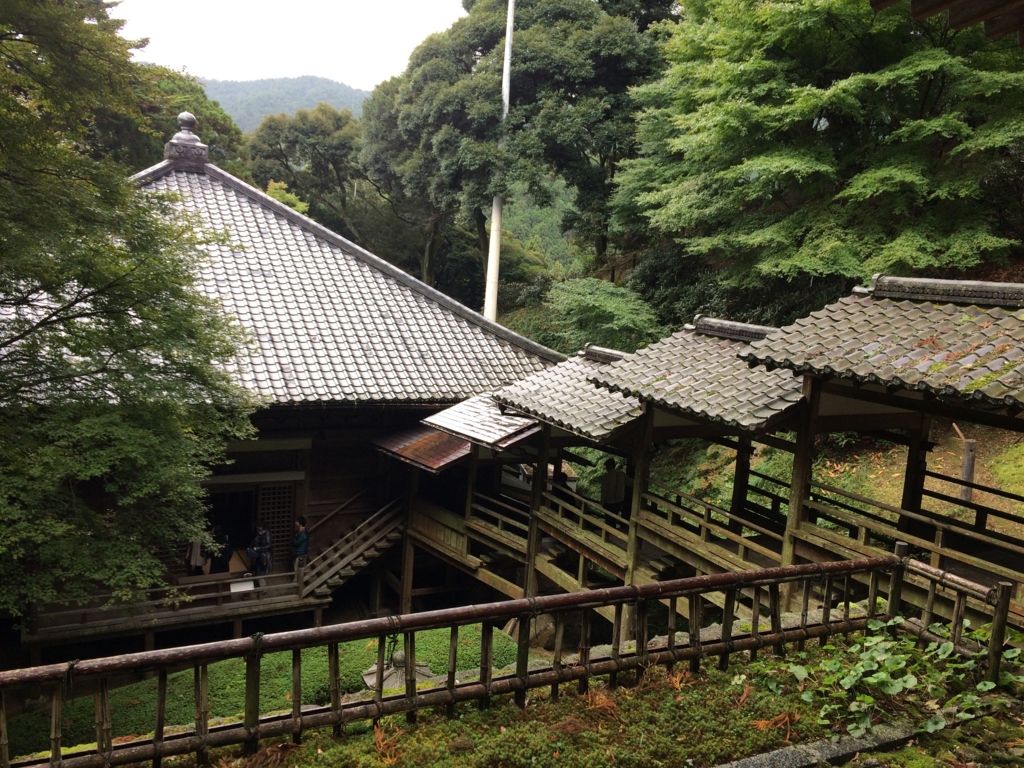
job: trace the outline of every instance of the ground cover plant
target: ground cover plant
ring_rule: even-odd
[[[155,721],[157,680],[155,678],[112,690],[110,694],[113,731],[115,737],[152,733]],[[209,665],[209,710],[212,718],[239,718],[244,709],[245,660],[238,657]],[[291,652],[269,653],[261,659],[261,713],[291,709]],[[17,715],[8,720],[11,755],[24,755],[48,749],[50,720],[49,708]],[[339,649],[339,677],[342,694],[354,694],[366,689],[360,674],[377,662],[377,641],[372,639],[340,644]],[[322,647],[303,650],[302,658],[303,704],[325,704],[329,699],[327,650]],[[168,676],[166,721],[169,726],[185,726],[194,722],[193,671],[189,670]],[[65,703],[63,711],[64,724],[63,743],[69,745],[95,743],[94,704],[90,695]],[[428,664],[433,674],[444,674],[448,668],[449,630],[441,629],[417,633],[417,659]],[[460,628],[457,666],[460,670],[479,669],[480,624]],[[515,663],[515,642],[503,632],[494,632],[494,663],[499,668]]]

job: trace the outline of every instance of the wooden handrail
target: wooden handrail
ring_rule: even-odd
[[[723,573],[639,585],[607,588],[380,618],[177,648],[0,672],[0,692],[44,685],[51,691],[53,713],[59,714],[63,696],[71,681],[95,681],[101,692],[110,674],[159,671],[162,681],[169,670],[195,666],[196,728],[165,736],[158,713],[158,738],[143,737],[113,745],[100,738],[98,745],[72,749],[62,748],[63,723],[55,715],[50,756],[12,761],[4,750],[0,768],[29,768],[53,761],[67,768],[98,768],[150,761],[159,768],[161,758],[241,743],[249,754],[256,752],[260,740],[301,733],[305,729],[337,725],[440,705],[515,693],[518,705],[526,707],[526,690],[578,681],[585,692],[590,678],[637,668],[639,675],[652,666],[696,659],[715,655],[723,669],[737,652],[870,629],[870,621],[898,614],[905,566],[899,557],[890,556]],[[776,595],[781,584],[794,584],[808,596],[813,582],[846,583],[838,618],[831,617],[832,598],[821,601],[821,621],[808,621],[806,611],[798,628],[782,629],[779,600],[769,600],[770,629],[734,634],[731,621],[724,622],[721,640],[702,643],[695,633],[686,645],[677,645],[672,631],[666,644],[651,648],[646,641],[649,620],[646,611],[637,611],[636,652],[624,650],[620,634],[613,635],[611,655],[590,658],[591,626],[585,619],[578,662],[563,664],[558,642],[551,666],[530,668],[527,643],[520,643],[515,674],[490,677],[492,627],[514,617],[525,623],[540,612],[554,615],[558,638],[572,613],[612,607],[619,613],[625,605],[657,600],[668,601],[671,616],[678,612],[677,601],[715,593],[731,596],[757,588]],[[377,640],[379,671],[388,635],[403,634],[407,676],[405,694],[384,696],[382,675],[378,673],[375,689],[363,698],[343,702],[333,694],[330,706],[294,707],[290,714],[260,715],[260,656],[272,652],[293,651],[293,700],[302,702],[301,649],[326,647],[332,676],[336,676],[339,642]],[[247,660],[245,721],[209,725],[206,705],[208,693],[206,664],[232,658]],[[450,629],[449,677],[434,687],[422,688],[416,685],[415,633],[432,629]],[[481,656],[486,665],[479,681],[455,683],[459,627],[482,623]],[[872,601],[865,617],[852,618],[847,612],[850,578],[868,576],[875,594],[883,572],[890,572],[887,613],[877,613]],[[1002,584],[993,617],[993,644],[1000,653],[1003,638],[995,628],[1005,626],[1008,604]],[[96,696],[97,723],[109,721],[109,698]],[[998,679],[999,657],[990,646],[990,677]],[[166,685],[157,688],[157,713],[165,710]]]
[[[694,522],[699,522],[700,526],[709,525],[714,525],[715,527],[731,534],[728,538],[735,536],[742,540],[743,537],[730,531],[714,521],[705,522],[695,511],[687,509],[666,499],[646,492],[644,498],[672,509],[680,514],[685,513],[694,515]],[[751,522],[745,518],[712,507],[713,510],[722,514],[731,520],[735,520],[745,527],[756,532],[778,541],[782,541],[784,536]]]
[[[1024,496],[982,485],[974,482],[948,476],[930,470],[926,470],[922,473],[927,476],[957,485],[964,486],[1016,501],[1020,502],[1024,502]]]
[[[307,533],[311,535],[315,530],[328,520],[351,504],[370,490],[369,488],[364,488],[346,501],[324,516],[307,529]]]

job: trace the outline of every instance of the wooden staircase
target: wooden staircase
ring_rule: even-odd
[[[405,528],[405,513],[404,496],[398,496],[368,519],[349,532],[309,562],[303,572],[301,591],[302,598],[312,594],[318,597],[328,597],[330,593],[373,561],[401,539]]]

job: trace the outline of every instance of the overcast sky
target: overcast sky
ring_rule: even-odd
[[[378,83],[404,71],[410,53],[430,33],[446,29],[464,13],[460,0],[209,0],[178,3],[161,0],[123,0],[111,15],[127,20],[121,34],[130,39],[149,38],[149,45],[136,55],[138,59],[180,69],[203,79],[241,80],[318,75],[358,88],[370,90]]]

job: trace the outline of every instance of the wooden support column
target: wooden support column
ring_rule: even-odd
[[[536,596],[538,589],[538,582],[536,568],[536,559],[540,549],[541,535],[538,522],[537,513],[543,502],[543,493],[546,488],[548,457],[550,448],[551,426],[545,423],[542,428],[541,441],[538,451],[538,457],[533,474],[531,502],[531,511],[527,539],[525,588],[524,597]]]
[[[909,430],[909,441],[905,471],[903,492],[901,502],[901,509],[920,514],[927,466],[927,456],[930,445],[929,439],[932,425],[931,419],[924,415],[918,428]],[[912,532],[925,538],[931,538],[934,530],[929,526],[921,524],[902,516],[898,522],[898,531],[902,533]]]
[[[402,565],[402,589],[400,607],[400,614],[407,614],[412,612],[412,595],[415,547],[410,532],[412,526],[419,481],[419,468],[412,468],[409,486],[409,493],[406,532],[404,538]]]
[[[733,490],[730,508],[732,514],[739,517],[743,517],[748,492],[750,467],[752,448],[750,435],[739,435],[738,441],[739,445],[737,449],[734,475]],[[730,520],[729,529],[737,534],[741,531],[742,525],[738,519]]]
[[[814,447],[821,393],[821,381],[811,376],[805,376],[803,382],[803,395],[805,407],[799,418],[787,517],[782,548],[780,566],[794,565],[796,540],[795,533],[799,528],[804,516],[804,502],[809,498],[814,454]],[[794,598],[795,592],[794,584],[786,584],[783,598],[784,610],[789,610]]]
[[[625,585],[635,584],[635,575],[640,563],[642,544],[639,534],[639,520],[643,506],[643,494],[647,491],[655,408],[651,403],[645,403],[634,455],[634,471],[632,492],[630,504],[628,538],[627,545]],[[625,642],[636,635],[636,605],[627,605],[626,614],[620,628],[622,641]]]
[[[480,446],[471,443],[470,450],[470,459],[468,469],[465,504],[465,517],[468,521],[472,515],[472,503],[473,505],[476,489],[476,483],[479,466],[480,456]]]

